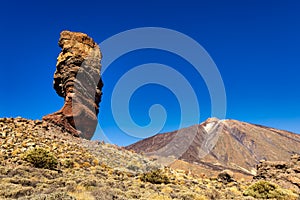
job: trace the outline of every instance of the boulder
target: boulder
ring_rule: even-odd
[[[234,179],[234,173],[232,171],[228,170],[224,170],[218,174],[218,181],[225,183],[228,183],[236,181]]]

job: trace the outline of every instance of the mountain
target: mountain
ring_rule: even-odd
[[[221,120],[214,118],[210,118],[203,123],[175,131],[156,135],[138,142],[126,147],[128,149],[133,150],[138,153],[142,153],[148,156],[158,159],[159,161],[172,167],[199,172],[212,174],[227,169],[242,175],[256,175],[256,166],[260,160],[277,161],[287,161],[292,154],[300,154],[300,135],[290,132],[276,129],[259,125],[242,122],[235,120]]]
[[[298,179],[292,175],[299,173],[299,157],[293,157],[292,164],[285,164],[286,168],[278,170],[278,166],[282,166],[282,163],[263,163],[256,180],[240,181],[234,178],[230,172],[223,172],[218,174],[218,178],[204,177],[199,177],[182,170],[176,170],[161,165],[154,160],[117,146],[98,141],[90,141],[73,135],[61,126],[44,121],[22,119],[24,118],[0,118],[0,199],[7,200],[15,199],[24,200],[84,200],[137,199],[145,200],[152,199],[184,199],[188,200],[197,199],[209,200],[214,199],[235,199],[245,200],[254,199],[263,195],[270,195],[276,199],[289,199],[296,200],[299,196],[299,187],[294,186]],[[277,186],[270,182],[266,182],[265,179],[275,181],[283,186]],[[273,174],[278,172],[285,176],[275,178]],[[256,191],[257,185],[267,189]],[[268,172],[268,166],[273,166],[271,172]],[[211,139],[206,145],[212,143]],[[285,174],[289,172],[290,176]]]
[[[102,84],[100,73],[102,55],[98,45],[86,34],[77,32],[63,31],[58,44],[62,49],[57,60],[56,71],[54,75],[54,88],[59,96],[64,98],[64,106],[58,111],[43,117],[43,120],[30,120],[19,117],[15,118],[0,118],[0,200],[7,200],[15,199],[24,200],[80,200],[139,199],[143,200],[176,199],[194,200],[229,199],[246,200],[263,197],[294,200],[299,199],[299,156],[294,156],[290,163],[260,163],[258,172],[255,180],[238,181],[231,171],[225,170],[218,174],[217,178],[208,176],[199,177],[185,170],[175,170],[161,163],[172,164],[173,168],[185,166],[189,171],[194,164],[196,169],[207,175],[207,169],[219,170],[227,168],[243,173],[250,174],[252,165],[261,157],[266,158],[279,159],[290,153],[299,153],[298,149],[291,146],[299,144],[299,137],[293,134],[277,131],[271,129],[262,136],[256,133],[265,128],[261,127],[251,130],[256,137],[248,134],[249,127],[241,127],[222,120],[210,119],[202,124],[170,133],[158,135],[136,145],[136,151],[149,151],[148,155],[157,156],[150,158],[118,146],[99,141],[90,141],[93,135],[98,121],[97,117],[102,94]],[[271,144],[277,145],[280,149],[276,149]],[[264,180],[275,181],[278,185]],[[280,177],[273,176],[279,173]],[[268,151],[262,152],[269,147]]]

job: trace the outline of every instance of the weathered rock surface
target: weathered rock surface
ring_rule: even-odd
[[[59,96],[63,97],[65,99],[63,107],[58,111],[43,117],[43,120],[50,122],[63,127],[75,136],[79,136],[87,139],[91,139],[94,133],[97,123],[97,116],[99,112],[99,105],[102,93],[101,91],[103,84],[100,75],[101,66],[100,62],[102,57],[99,46],[87,34],[67,31],[63,31],[60,35],[60,38],[58,43],[62,50],[57,59],[56,70],[54,77],[54,88]]]
[[[294,155],[291,157],[291,161],[287,162],[281,161],[263,161],[258,165],[257,166],[257,174],[254,178],[255,180],[260,179],[262,179],[274,182],[280,185],[285,188],[289,189],[293,189],[299,193],[300,193],[300,155]]]

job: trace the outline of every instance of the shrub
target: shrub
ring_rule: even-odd
[[[292,192],[281,188],[277,185],[276,184],[265,181],[261,180],[263,181],[259,181],[253,184],[246,189],[243,194],[246,196],[251,196],[255,198],[268,199],[274,198],[275,199],[295,199],[296,196]]]
[[[51,169],[55,169],[57,166],[58,162],[56,158],[48,151],[42,148],[40,148],[36,147],[36,148],[27,151],[24,156],[23,159],[28,162],[34,165],[34,167],[38,168]]]
[[[151,194],[148,198],[148,199],[159,200],[170,200],[172,199],[168,196],[167,196],[160,194]]]
[[[83,191],[85,192],[73,192],[73,193],[71,192],[67,195],[69,195],[75,199],[78,200],[95,200],[95,198],[89,193],[91,192],[87,192]]]
[[[158,170],[149,171],[151,172],[143,173],[140,177],[140,179],[145,182],[149,182],[155,184],[162,184],[162,183],[166,184],[170,183],[170,182],[169,178],[165,175],[161,169],[156,169]]]
[[[127,169],[132,171],[137,172],[140,168],[137,166],[130,164],[132,165],[127,166]]]
[[[180,199],[185,200],[206,200],[206,198],[202,196],[198,196],[197,194],[185,192],[186,193],[180,194]]]
[[[30,197],[30,200],[78,200],[64,192],[54,192],[56,193],[49,194],[45,194],[35,195]]]
[[[221,195],[220,191],[217,190],[213,188],[214,189],[208,190],[205,191],[205,196],[209,199],[221,199]]]
[[[72,159],[66,159],[62,161],[61,164],[63,166],[66,168],[73,168],[75,163],[74,162]]]

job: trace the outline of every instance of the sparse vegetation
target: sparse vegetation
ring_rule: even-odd
[[[69,195],[77,200],[95,200],[95,197],[93,196],[88,192],[70,192]]]
[[[246,200],[255,199],[251,195],[242,196],[247,194],[246,190],[251,190],[249,181],[239,181],[239,179],[226,183],[219,181],[217,177],[213,178],[198,177],[181,170],[173,170],[169,168],[165,168],[140,155],[123,150],[113,145],[90,141],[82,140],[73,137],[69,134],[64,134],[60,129],[49,124],[46,132],[40,122],[30,121],[23,119],[6,119],[2,123],[0,118],[0,128],[2,124],[6,136],[0,139],[1,144],[0,153],[0,175],[1,179],[0,190],[0,199],[40,200],[45,199],[51,200],[62,199],[67,200],[84,199],[88,200],[117,199],[139,199],[143,200],[154,199],[195,200],[228,199]],[[276,187],[277,194],[276,199],[297,199],[297,188],[293,191]],[[48,170],[53,168],[58,170]]]
[[[170,181],[167,175],[165,175],[163,171],[160,169],[156,169],[158,170],[155,170],[145,173],[141,175],[140,179],[145,182],[149,182],[155,184],[162,184],[162,183],[166,184],[170,183]]]
[[[296,200],[297,196],[298,195],[293,194],[291,191],[280,188],[279,186],[273,183],[271,183],[267,181],[262,180],[253,184],[247,188],[247,190],[242,193],[246,196],[251,196],[255,198],[266,199],[273,199],[292,200],[292,199]]]
[[[39,168],[50,169],[54,169],[57,167],[58,163],[57,158],[54,156],[48,151],[42,148],[37,147],[35,148],[27,151],[24,156],[23,159],[28,162],[32,164],[33,164],[34,167]]]
[[[66,168],[73,168],[74,166],[74,161],[70,159],[66,159],[61,162],[62,166],[64,166]]]
[[[149,199],[158,200],[171,200],[171,198],[165,195],[159,194],[154,194],[150,196],[149,195]]]

